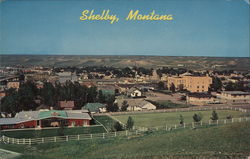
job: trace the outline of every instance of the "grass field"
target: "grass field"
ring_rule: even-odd
[[[128,159],[159,159],[176,158],[174,159],[182,158],[189,159],[193,158],[200,159],[208,158],[215,159],[223,158],[228,159],[234,159],[247,158],[250,154],[250,122],[244,122],[240,123],[236,123],[215,127],[204,128],[192,130],[193,129],[182,129],[169,132],[163,131],[159,131],[148,134],[145,134],[138,137],[126,138],[119,138],[101,139],[56,143],[44,144],[31,146],[15,145],[1,144],[0,148],[23,153],[22,159],[52,159],[56,158],[65,159],[74,159],[78,158],[85,159]]]
[[[213,111],[192,111],[190,112],[177,112],[157,113],[143,113],[139,114],[123,115],[114,115],[113,117],[118,120],[122,122],[122,123],[126,123],[127,120],[130,115],[134,120],[135,124],[135,126],[146,127],[153,127],[169,125],[179,124],[179,118],[181,114],[184,118],[184,122],[187,123],[189,123],[193,122],[193,118],[194,113],[201,114],[202,116],[202,121],[206,122],[210,119],[212,112]],[[243,117],[244,115],[244,113],[238,111],[226,110],[217,110],[216,112],[218,113],[219,119],[224,119],[227,117],[226,116],[230,115],[234,118],[239,117]]]
[[[60,128],[51,129],[35,130],[27,130],[9,131],[0,131],[1,134],[9,137],[20,138],[35,138],[44,137],[59,136],[63,134],[64,135],[71,135],[86,134],[97,133],[101,133],[106,132],[103,126],[96,126],[94,127],[80,127],[68,128],[64,128],[61,132]]]
[[[94,116],[94,119],[98,121],[102,124],[103,124],[104,127],[109,131],[113,130],[112,129],[112,127],[115,121],[111,118],[108,116],[105,115],[101,116]],[[98,122],[97,124],[99,124]]]

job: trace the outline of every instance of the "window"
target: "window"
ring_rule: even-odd
[[[199,86],[196,87],[199,88]]]

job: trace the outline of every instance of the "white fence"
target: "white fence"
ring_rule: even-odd
[[[160,127],[152,127],[148,128],[144,127],[135,127],[135,130],[131,131],[123,131],[106,133],[88,134],[71,135],[63,136],[46,137],[38,138],[23,138],[21,139],[17,138],[13,138],[5,136],[2,136],[0,139],[1,142],[8,144],[20,144],[25,145],[40,144],[44,143],[61,142],[76,141],[85,140],[98,139],[102,139],[116,137],[126,137],[139,135],[145,132],[158,131],[167,131],[165,132],[171,131],[176,129],[191,128],[199,128],[209,126],[215,126],[229,124],[237,122],[243,122],[250,121],[250,117],[245,117],[243,118],[235,118],[222,120],[218,120],[214,121],[210,120],[206,122],[200,121],[202,122],[183,123],[185,124],[179,125],[167,125]]]
[[[131,136],[135,135],[139,135],[141,133],[137,130],[133,130],[135,131],[124,131],[105,133],[87,134],[72,135],[62,136],[47,137],[37,138],[20,138],[22,139],[17,138],[13,138],[5,136],[0,137],[0,141],[5,143],[12,144],[19,144],[28,145],[46,143],[59,142],[76,141],[92,139],[102,139],[116,137]]]
[[[195,111],[199,111],[216,110],[233,110],[242,112],[247,113],[245,112],[250,112],[250,110],[241,108],[239,107],[232,107],[216,106],[218,107],[210,106],[203,106],[201,107],[193,107],[185,108],[169,109],[164,109],[150,110],[134,111],[118,112],[99,113],[95,113],[94,116],[111,115],[125,115],[129,114],[134,115],[132,114],[148,113],[152,113],[173,112],[184,112]]]
[[[177,129],[186,128],[197,128],[211,126],[215,126],[229,124],[237,122],[243,122],[250,121],[250,117],[241,117],[239,118],[226,119],[216,120],[212,120],[196,122],[189,123],[177,124],[167,125],[167,124],[163,126],[151,127],[133,127],[136,129],[140,131],[155,131],[164,130],[169,131]]]

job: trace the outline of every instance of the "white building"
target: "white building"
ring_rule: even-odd
[[[115,103],[119,104],[118,105],[118,107],[120,107],[121,109],[123,101],[127,101],[128,106],[127,111],[135,111],[150,110],[155,110],[156,108],[156,106],[149,102],[142,99],[116,99]]]

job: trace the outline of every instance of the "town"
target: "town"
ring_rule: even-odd
[[[59,127],[63,122],[65,126],[71,127],[80,126],[90,126],[93,114],[104,114],[110,112],[129,112],[133,111],[142,112],[152,112],[156,110],[202,107],[229,107],[248,108],[250,104],[250,73],[246,71],[220,70],[203,70],[201,71],[189,70],[182,67],[177,68],[161,67],[158,68],[130,67],[121,68],[101,66],[71,67],[51,67],[35,66],[29,67],[18,66],[14,67],[1,67],[1,90],[0,94],[1,102],[1,114],[0,123],[1,129],[35,128],[50,127]]]

